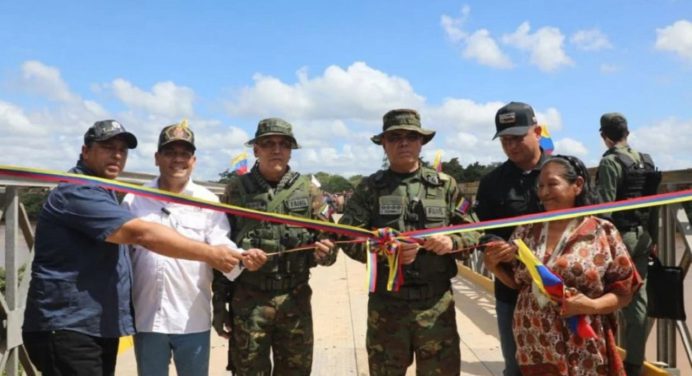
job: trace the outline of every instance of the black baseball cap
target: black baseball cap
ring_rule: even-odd
[[[495,117],[496,133],[492,139],[505,135],[518,136],[522,136],[528,133],[529,128],[532,126],[537,125],[536,117],[533,108],[528,104],[520,102],[511,102],[498,110]]]
[[[84,136],[84,144],[88,145],[94,142],[104,141],[119,135],[123,135],[127,143],[129,149],[135,149],[138,143],[135,135],[129,132],[117,121],[109,119],[110,120],[103,120],[95,122],[86,132]]]

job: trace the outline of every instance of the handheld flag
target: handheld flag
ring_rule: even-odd
[[[321,184],[318,179],[317,179],[315,175],[312,175],[311,178],[311,183],[317,187],[317,188],[321,188]]]
[[[234,157],[231,161],[231,171],[235,171],[237,175],[242,175],[248,173],[248,155],[246,151],[244,151]]]
[[[441,172],[442,170],[442,161],[441,163],[442,151],[437,149],[432,166],[432,168],[436,170],[437,172]]]
[[[547,127],[547,125],[541,125],[541,137],[539,141],[539,145],[544,151],[547,155],[551,155],[553,153],[554,149],[554,144],[551,137]]]
[[[561,278],[544,265],[542,263],[521,239],[515,239],[514,243],[518,246],[517,257],[526,267],[532,279],[541,292],[542,292],[554,302],[560,304],[566,297],[564,284]],[[597,336],[584,315],[578,315],[567,318],[567,325],[572,332],[577,334],[580,338],[596,338]]]

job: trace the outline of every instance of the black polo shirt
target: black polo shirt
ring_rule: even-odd
[[[540,171],[540,167],[547,157],[543,152],[535,168],[529,171],[523,171],[512,162],[508,160],[483,177],[480,181],[474,206],[474,210],[480,221],[511,217],[538,212],[542,210],[537,197],[537,179]],[[495,278],[495,296],[497,300],[512,303],[516,303],[518,292],[506,286]],[[505,227],[485,231],[487,233],[494,234],[508,240],[516,227]]]

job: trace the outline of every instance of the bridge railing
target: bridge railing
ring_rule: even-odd
[[[22,343],[21,330],[24,309],[30,278],[30,264],[33,258],[34,233],[25,208],[20,201],[21,194],[37,190],[48,190],[56,185],[51,183],[44,183],[17,178],[0,178],[0,220],[5,219],[5,291],[0,297],[0,371],[10,376],[20,374],[20,368],[28,375],[38,374],[31,364]],[[692,261],[692,230],[689,219],[682,205],[673,204],[661,208],[659,245],[661,261],[667,265],[677,264],[682,267],[686,276]],[[656,320],[656,336],[657,362],[671,368],[677,368],[677,354],[680,349],[686,354],[691,369],[692,367],[692,342],[686,321]],[[692,184],[692,170],[664,172],[662,191],[666,192],[689,188]],[[464,264],[478,275],[492,277],[485,268],[480,253],[476,251]],[[119,180],[140,184],[151,179],[151,175],[129,173],[122,176]],[[460,185],[467,197],[475,196],[476,183]],[[218,194],[222,193],[223,186],[216,183],[200,183]],[[679,256],[675,249],[683,249]],[[678,344],[678,335],[682,345]],[[24,244],[20,246],[21,239]]]

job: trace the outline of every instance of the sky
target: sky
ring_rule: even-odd
[[[526,102],[534,107],[540,124],[548,125],[557,153],[577,155],[589,166],[596,166],[605,148],[598,134],[600,116],[606,112],[622,112],[629,121],[630,145],[650,154],[662,170],[686,169],[692,167],[692,0],[564,1],[351,0],[347,1],[66,1],[0,1],[0,164],[66,170],[75,165],[86,129],[97,120],[116,119],[138,137],[140,145],[130,152],[126,170],[156,174],[154,156],[158,134],[164,126],[187,119],[196,136],[198,162],[194,176],[197,180],[216,180],[239,152],[252,150],[245,147],[261,118],[280,117],[291,123],[301,148],[292,152],[291,167],[303,173],[326,172],[345,176],[368,175],[381,168],[384,152],[369,139],[382,131],[382,115],[394,108],[411,108],[420,111],[424,128],[437,130],[435,138],[423,148],[422,158],[431,162],[439,149],[444,162],[456,157],[463,166],[476,162],[487,164],[506,160],[498,140],[493,140],[495,111],[510,101]]]

